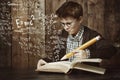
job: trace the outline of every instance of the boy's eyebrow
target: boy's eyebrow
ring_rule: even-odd
[[[70,22],[65,22],[67,23],[62,22],[60,22],[64,24],[68,24],[72,23],[72,21]]]
[[[62,23],[64,24],[68,24],[73,22],[65,22],[67,23]]]

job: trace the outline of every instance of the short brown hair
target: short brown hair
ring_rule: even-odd
[[[63,5],[59,8],[58,9],[56,12],[56,15],[61,18],[72,17],[76,19],[79,19],[80,16],[83,16],[83,9],[81,5],[79,3],[71,1],[67,1],[69,2],[65,2],[64,4],[61,4]]]

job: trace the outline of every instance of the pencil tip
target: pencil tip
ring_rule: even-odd
[[[66,59],[66,56],[65,56],[60,59],[62,60]]]

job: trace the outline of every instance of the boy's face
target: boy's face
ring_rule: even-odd
[[[82,20],[80,18],[79,20],[74,18],[68,17],[66,18],[61,18],[60,20],[61,24],[68,33],[72,35],[76,35],[80,28],[80,27]]]

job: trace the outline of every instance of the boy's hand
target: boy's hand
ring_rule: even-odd
[[[75,52],[74,57],[75,57],[74,60],[76,60],[88,58],[88,53],[84,50],[76,50],[72,52]]]

